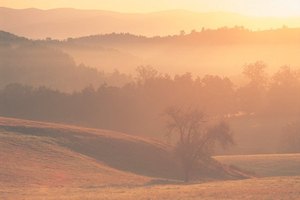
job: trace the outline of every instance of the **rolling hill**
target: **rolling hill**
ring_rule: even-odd
[[[5,161],[5,165],[1,165],[0,169],[1,175],[0,181],[2,185],[9,183],[18,185],[43,184],[49,185],[54,184],[60,184],[67,185],[69,184],[82,185],[88,180],[89,184],[103,185],[133,184],[144,183],[151,178],[135,175],[134,176],[131,172],[152,176],[159,176],[161,172],[167,176],[174,176],[174,171],[168,170],[175,163],[167,159],[168,154],[164,147],[158,143],[152,143],[146,140],[133,137],[124,134],[101,130],[88,129],[63,125],[13,119],[1,118],[0,126],[1,131],[0,136],[1,160]],[[144,160],[145,157],[149,158]]]
[[[90,85],[97,87],[105,83],[114,86],[122,85],[128,82],[129,77],[123,74],[115,72],[113,73],[106,73],[102,71],[108,68],[102,67],[107,65],[107,60],[112,59],[119,60],[130,59],[130,57],[125,54],[123,55],[116,50],[109,50],[102,47],[101,52],[104,54],[100,56],[107,59],[95,65],[103,69],[100,71],[85,65],[80,62],[76,64],[73,58],[61,49],[51,45],[39,41],[26,39],[4,31],[0,31],[0,89],[10,84],[18,83],[35,87],[39,87],[43,86],[65,92],[70,92],[79,91]],[[84,52],[80,51],[80,55],[85,54],[97,56],[95,52],[88,51]],[[111,68],[105,71],[112,71],[113,66],[110,65]],[[76,48],[72,52],[76,52]]]
[[[116,185],[135,185],[142,184],[148,181],[150,179],[140,176],[139,176],[113,169],[101,163],[96,162],[95,160],[57,145],[54,141],[48,138],[43,138],[43,139],[33,136],[27,136],[21,135],[7,131],[1,131],[0,136],[0,142],[1,150],[0,157],[1,161],[0,172],[0,187],[6,186],[15,187],[25,187],[42,186],[46,187],[75,186],[79,186],[83,187],[92,184],[97,186]]]
[[[0,185],[23,186],[34,185],[57,186],[71,186],[69,185],[82,186],[86,185],[93,186],[132,185],[145,184],[149,182],[161,179],[167,179],[180,180],[182,175],[179,165],[175,160],[170,151],[170,147],[162,143],[155,141],[110,131],[85,128],[59,124],[32,121],[0,117],[0,159],[2,163],[0,166]],[[219,179],[234,179],[247,177],[238,171],[218,164],[209,166],[199,174],[202,178]]]
[[[0,156],[1,163],[0,168],[0,187],[6,186],[15,187],[29,187],[38,186],[50,187],[69,186],[79,186],[83,187],[91,184],[96,186],[121,185],[136,185],[146,183],[150,179],[145,177],[136,175],[111,168],[104,164],[105,163],[98,162],[94,159],[73,151],[58,144],[56,139],[54,138],[44,136],[40,137],[28,134],[22,134],[19,132],[0,130],[0,147],[1,151]]]
[[[92,129],[67,125],[0,117],[0,198],[5,199],[100,199],[150,199],[163,199],[167,198],[178,199],[232,199],[273,199],[279,196],[283,199],[295,199],[299,193],[299,171],[298,167],[299,155],[224,156],[215,158],[228,164],[246,168],[251,171],[255,169],[256,174],[263,176],[268,176],[268,178],[257,178],[231,181],[227,180],[241,178],[241,171],[233,171],[234,167],[227,169],[226,173],[220,171],[225,168],[212,169],[204,171],[211,179],[227,179],[224,181],[201,183],[197,182],[192,184],[183,185],[178,181],[178,167],[169,152],[169,146],[156,141],[105,130]],[[213,172],[216,176],[212,177]]]
[[[61,90],[78,90],[90,84],[97,87],[104,82],[119,86],[129,82],[131,80],[120,78],[112,78],[100,72],[112,73],[117,69],[118,72],[135,75],[137,66],[152,66],[160,72],[172,75],[190,72],[197,76],[202,76],[210,74],[232,77],[237,84],[244,83],[241,74],[244,65],[258,61],[264,61],[268,66],[268,73],[274,73],[282,66],[289,65],[294,68],[300,65],[298,56],[300,40],[298,36],[300,32],[299,28],[283,28],[261,31],[253,31],[240,27],[235,28],[205,29],[182,35],[151,37],[142,36],[126,33],[119,33],[101,34],[97,32],[92,35],[64,40],[31,40],[1,31],[0,36],[0,66],[1,74],[7,74],[0,80],[0,85],[10,83],[15,81],[27,84],[40,84]],[[47,67],[52,78],[44,78],[46,70],[40,70]],[[19,70],[24,70],[24,75],[20,76],[13,74],[16,70],[20,74]],[[101,71],[97,73],[94,69]],[[291,53],[286,54],[287,50]],[[71,83],[66,84],[67,80]],[[25,70],[30,68],[29,72]]]
[[[269,73],[274,73],[280,66],[289,65],[293,67],[298,67],[300,63],[296,53],[299,52],[299,38],[300,28],[282,28],[259,31],[252,31],[242,27],[228,28],[224,27],[219,29],[204,29],[183,35],[148,37],[126,33],[100,34],[70,39],[58,44],[47,43],[61,49],[74,57],[76,63],[82,63],[101,69],[109,70],[116,69],[126,73],[134,73],[137,66],[144,65],[148,65],[152,66],[162,73],[166,73],[172,75],[190,72],[195,76],[203,76],[207,74],[214,74],[224,76],[233,77],[240,76],[239,79],[244,79],[240,75],[245,65],[253,62],[260,61],[267,63]],[[109,53],[109,49],[114,51]],[[286,54],[287,50],[290,54]]]

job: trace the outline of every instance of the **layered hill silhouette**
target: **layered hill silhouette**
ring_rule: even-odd
[[[88,66],[81,63],[75,63],[74,59],[61,48],[42,42],[27,39],[27,38],[17,36],[7,32],[0,31],[0,88],[10,84],[17,83],[38,87],[43,86],[57,90],[68,92],[78,91],[90,85],[98,87],[105,83],[116,86],[122,84],[122,82],[126,82],[127,77],[117,73],[107,73]],[[106,54],[110,54],[110,58],[114,56],[118,57],[118,52],[112,55],[111,51]]]
[[[163,179],[181,180],[180,168],[171,153],[169,146],[159,142],[143,138],[130,136],[125,134],[116,132],[71,126],[67,125],[32,121],[0,117],[0,158],[5,162],[0,165],[0,185],[12,185],[17,186],[34,185],[59,186],[64,185],[83,186],[92,185],[96,186],[121,185],[139,185],[148,184],[156,180]],[[202,178],[219,179],[229,179],[244,178],[248,176],[239,171],[213,162],[199,172],[198,176]]]
[[[242,27],[228,28],[224,27],[217,29],[205,29],[183,35],[148,37],[125,33],[99,34],[76,38],[71,38],[64,40],[31,40],[5,32],[0,32],[1,54],[0,67],[1,75],[5,77],[0,79],[0,86],[15,82],[32,85],[44,85],[55,89],[72,90],[79,90],[88,85],[98,86],[104,83],[111,85],[113,83],[118,86],[128,82],[128,77],[120,76],[110,78],[94,70],[104,71],[110,73],[117,69],[120,73],[134,74],[137,67],[143,65],[151,65],[160,72],[173,75],[191,72],[196,75],[215,74],[224,76],[235,76],[241,73],[243,65],[261,60],[270,65],[269,69],[271,73],[284,65],[295,67],[300,65],[298,56],[300,40],[299,39],[300,29],[283,27],[278,29],[261,31],[252,31]],[[46,72],[50,75],[52,79],[43,77]],[[289,50],[289,54],[284,53]],[[16,71],[17,76],[13,75]]]
[[[43,10],[31,8],[29,9],[12,9],[2,7],[0,10],[0,29],[11,32],[31,38],[43,38],[50,37],[64,39],[70,37],[77,37],[81,36],[101,33],[122,32],[127,32],[149,36],[160,35],[173,35],[177,33],[181,30],[190,31],[194,29],[200,30],[202,27],[211,28],[217,28],[225,26],[238,26],[243,25],[249,28],[256,29],[266,29],[280,27],[284,25],[293,27],[300,26],[299,18],[284,18],[286,19],[249,17],[237,14],[220,12],[208,13],[200,13],[183,10],[173,10],[149,13],[122,13],[99,10],[83,10],[63,8],[47,10]]]

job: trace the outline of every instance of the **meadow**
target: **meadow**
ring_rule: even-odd
[[[234,168],[241,169],[251,174],[253,178],[238,179],[221,177],[212,179],[199,179],[186,184],[179,180],[174,174],[178,173],[172,160],[166,160],[168,153],[168,147],[156,141],[103,130],[85,128],[65,125],[7,118],[0,118],[0,172],[0,199],[10,200],[23,199],[50,199],[100,199],[109,200],[114,199],[118,200],[139,199],[143,200],[168,199],[238,199],[298,199],[300,192],[300,154],[249,155],[227,156],[216,156],[215,159]],[[149,156],[150,162],[146,162],[147,166],[137,164]],[[119,154],[127,159],[121,159],[113,154]],[[91,151],[103,151],[103,154],[96,153]],[[118,146],[119,151],[112,152]],[[105,146],[103,142],[110,145]]]
[[[93,188],[95,187],[85,188],[68,187],[50,188],[37,187],[23,188],[5,187],[0,188],[0,195],[1,199],[26,199],[35,200],[42,199],[49,200],[60,199],[64,200],[69,199],[77,200],[82,199],[97,200],[95,199],[108,200],[146,200],[167,199],[182,200],[180,199],[191,200],[205,199],[209,200],[228,199],[243,200],[259,200],[279,199],[294,200],[299,199],[300,191],[300,176],[296,177],[278,177],[229,181],[225,181],[202,183],[197,183],[186,185],[177,184],[135,187],[115,187]]]

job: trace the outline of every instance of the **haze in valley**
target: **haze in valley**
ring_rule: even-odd
[[[19,1],[15,0],[1,0],[0,5],[0,199],[124,199],[192,199],[299,199],[300,167],[300,58],[300,3],[296,0],[230,0],[224,1],[210,0],[163,1],[113,0],[60,1],[40,0]]]

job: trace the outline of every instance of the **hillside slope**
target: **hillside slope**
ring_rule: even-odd
[[[66,92],[72,92],[75,90],[81,90],[89,85],[93,85],[97,87],[103,84],[107,77],[102,73],[96,70],[81,64],[82,65],[77,65],[71,56],[56,48],[41,44],[35,41],[31,41],[6,32],[0,31],[0,89],[10,84],[17,83],[37,87],[44,86]]]
[[[15,184],[19,185],[42,184],[50,185],[54,184],[69,185],[67,184],[83,185],[87,184],[92,185],[121,185],[144,184],[150,181],[154,183],[150,177],[161,179],[175,179],[180,180],[183,176],[179,165],[170,150],[170,147],[162,143],[155,141],[110,131],[78,127],[74,126],[8,118],[0,117],[0,184]],[[214,161],[203,167],[203,165],[195,175],[195,178],[208,179],[233,179],[244,178],[248,176]]]
[[[0,168],[0,187],[8,186],[13,187],[29,187],[37,185],[46,187],[75,186],[85,187],[91,185],[99,186],[120,185],[134,185],[143,184],[150,179],[113,169],[90,158],[57,145],[55,140],[47,137],[43,138],[27,135],[19,135],[21,134],[5,131],[0,131],[0,159],[1,163]]]
[[[177,176],[178,172],[174,166],[174,162],[165,146],[154,142],[139,138],[133,137],[120,133],[64,125],[6,118],[0,118],[0,129],[1,143],[0,148],[1,156],[1,160],[6,160],[10,158],[6,165],[2,165],[1,174],[8,168],[13,168],[19,162],[18,166],[33,165],[38,168],[33,171],[41,169],[40,173],[44,175],[43,167],[50,168],[54,170],[58,167],[55,163],[61,163],[62,170],[72,170],[72,166],[78,166],[77,173],[75,168],[74,174],[81,174],[81,170],[88,168],[88,172],[98,169],[99,166],[100,172],[102,168],[113,171],[112,168],[120,170],[148,176],[169,178]],[[107,169],[98,163],[113,167]],[[119,177],[116,173],[111,176]],[[23,159],[29,156],[29,160]],[[125,173],[124,177],[128,176],[129,175]],[[81,177],[86,177],[83,173]],[[35,175],[32,177],[39,177]],[[22,177],[22,171],[20,173]],[[91,176],[87,176],[87,179]]]

